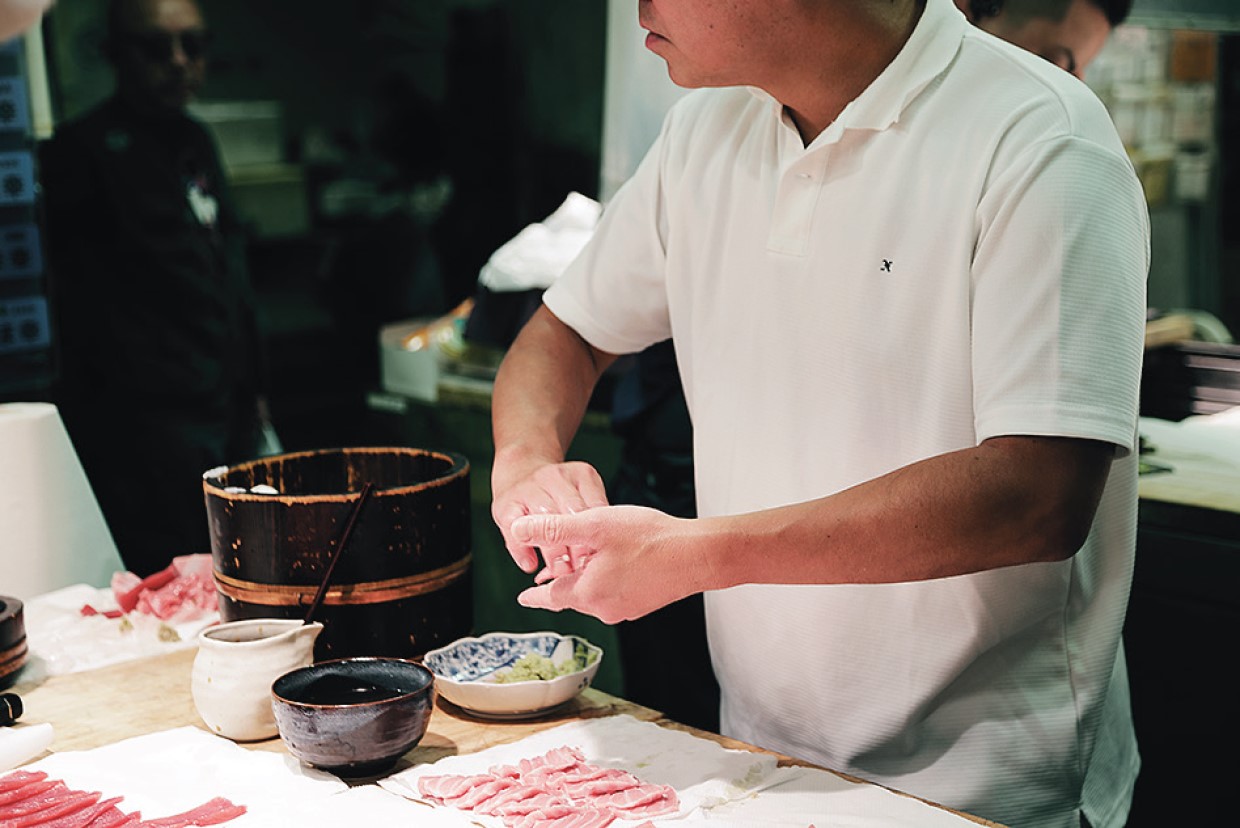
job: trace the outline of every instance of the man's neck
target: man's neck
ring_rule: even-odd
[[[872,12],[853,16],[842,26],[837,12],[832,19],[826,16],[807,28],[795,64],[762,87],[783,104],[807,145],[832,123],[849,103],[861,94],[886,68],[896,57],[913,32],[924,8],[926,0],[892,0],[871,4]]]

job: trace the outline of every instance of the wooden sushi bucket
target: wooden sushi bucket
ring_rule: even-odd
[[[409,448],[380,447],[319,450],[277,455],[207,472],[203,477],[214,573],[223,621],[262,617],[302,618],[311,603],[365,483],[374,485],[360,513],[315,618],[325,624],[315,648],[315,660],[372,655],[414,658],[471,632],[472,610],[469,463],[458,454]],[[279,494],[252,493],[254,486],[272,486]]]

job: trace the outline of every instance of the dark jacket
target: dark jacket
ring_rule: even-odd
[[[208,551],[208,540],[201,477],[211,467],[253,459],[258,443],[257,403],[265,370],[255,299],[245,265],[246,245],[213,141],[204,126],[180,112],[157,118],[142,115],[116,97],[79,119],[61,126],[41,149],[40,168],[50,269],[49,277],[61,367],[56,402],[126,565],[141,575],[162,568],[175,555]]]

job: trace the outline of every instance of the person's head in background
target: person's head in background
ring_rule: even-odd
[[[1126,19],[1133,0],[955,0],[968,19],[981,29],[1040,56],[1080,78],[1084,75],[1085,69],[1101,50],[1112,30]]]
[[[152,114],[181,111],[197,94],[205,78],[208,35],[201,10],[195,0],[110,0],[107,13],[107,55],[115,67],[118,93],[133,105]]]

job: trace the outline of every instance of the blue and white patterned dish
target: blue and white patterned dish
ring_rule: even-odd
[[[596,674],[602,658],[602,650],[581,637],[544,631],[529,633],[492,632],[479,637],[467,637],[427,653],[422,663],[434,674],[437,691],[444,699],[479,717],[507,719],[529,718],[546,713],[567,702],[588,686]],[[553,679],[497,683],[494,674],[510,667],[529,652],[545,656],[558,666],[573,658],[586,666]]]

